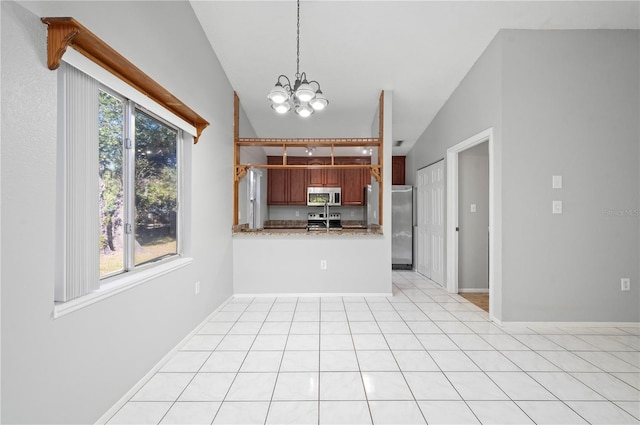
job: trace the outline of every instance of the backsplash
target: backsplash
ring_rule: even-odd
[[[307,213],[316,213],[324,211],[322,207],[292,206],[270,206],[268,209],[268,220],[307,220]],[[358,221],[363,219],[363,207],[330,207],[330,213],[341,213],[342,220],[354,220]]]

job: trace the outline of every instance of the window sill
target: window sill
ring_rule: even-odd
[[[102,285],[100,289],[89,294],[67,302],[54,304],[53,315],[54,319],[61,317],[115,295],[184,267],[192,263],[193,258],[179,258],[139,272],[117,278],[107,283]]]

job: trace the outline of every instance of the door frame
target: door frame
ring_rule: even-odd
[[[502,258],[501,235],[501,228],[498,215],[500,210],[499,206],[500,198],[500,176],[497,172],[497,167],[494,143],[493,128],[489,128],[447,149],[446,186],[446,211],[447,216],[446,235],[447,244],[446,255],[447,268],[446,272],[447,289],[448,293],[458,293],[458,256],[459,252],[457,232],[459,211],[458,198],[458,173],[459,169],[458,160],[459,153],[484,142],[488,142],[489,162],[489,295],[489,315],[491,320],[499,321],[501,314],[501,262]]]

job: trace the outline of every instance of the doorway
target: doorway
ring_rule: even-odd
[[[446,228],[447,250],[446,254],[447,262],[447,290],[451,293],[459,293],[460,275],[459,271],[460,237],[459,230],[460,224],[459,220],[461,207],[471,210],[471,203],[460,205],[459,192],[459,157],[461,153],[485,142],[488,152],[488,247],[487,251],[488,261],[487,277],[489,298],[489,315],[491,320],[498,321],[501,316],[501,252],[500,237],[501,229],[497,215],[500,210],[499,174],[495,172],[498,168],[494,154],[494,144],[493,129],[490,128],[461,142],[447,150],[447,223]]]
[[[458,159],[458,249],[458,294],[488,312],[489,292],[489,171],[488,142],[483,142],[459,152]]]
[[[444,278],[444,237],[445,233],[444,220],[444,159],[418,170],[416,175],[418,208],[417,209],[417,246],[417,271],[426,277],[443,286]]]

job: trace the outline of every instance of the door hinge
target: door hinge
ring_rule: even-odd
[[[132,149],[132,143],[131,138],[126,138],[125,141],[125,148],[128,149]]]
[[[459,232],[459,227],[456,227],[456,232]]]
[[[125,234],[131,234],[132,232],[132,228],[131,224],[127,223],[126,225],[125,223]]]

